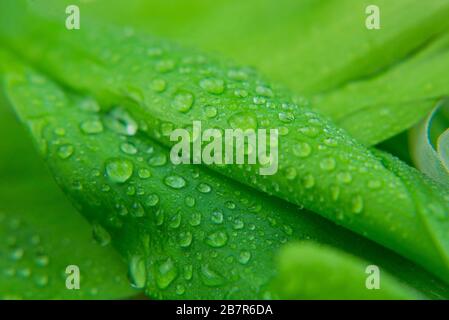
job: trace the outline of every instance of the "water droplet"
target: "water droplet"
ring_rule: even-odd
[[[297,176],[297,172],[295,168],[294,167],[290,167],[285,169],[285,176],[287,180],[294,180]]]
[[[347,184],[349,184],[352,180],[352,175],[348,172],[342,172],[337,175],[337,176],[340,182]]]
[[[185,292],[185,287],[182,285],[177,285],[176,288],[176,294],[179,295],[183,295]]]
[[[303,185],[306,189],[310,189],[310,188],[314,187],[315,183],[315,178],[310,174],[306,174],[301,180]]]
[[[111,237],[107,230],[97,223],[95,223],[94,222],[92,231],[94,240],[101,246],[105,246],[109,244],[111,240]]]
[[[362,213],[364,205],[363,200],[363,199],[360,195],[356,195],[352,200],[352,212],[356,214]]]
[[[235,129],[239,129],[243,130],[250,129],[256,129],[258,125],[256,118],[250,113],[246,112],[241,112],[233,115],[229,118],[228,122],[231,127]]]
[[[35,262],[37,266],[42,267],[48,266],[49,262],[49,257],[46,255],[41,254],[36,257]]]
[[[136,154],[138,151],[136,147],[133,144],[125,142],[126,143],[122,143],[120,147],[121,151],[127,154],[132,155]]]
[[[106,166],[106,173],[108,177],[112,182],[119,183],[124,183],[132,176],[134,167],[132,162],[126,159],[114,158],[115,159],[108,160]]]
[[[194,98],[194,97],[191,93],[187,92],[177,92],[174,97],[172,103],[172,107],[181,112],[186,112],[190,110],[193,104]]]
[[[229,78],[240,81],[243,81],[248,79],[248,75],[244,70],[232,69],[234,70],[230,70],[227,75],[228,75]]]
[[[331,138],[327,138],[324,140],[324,144],[327,146],[332,147],[336,147],[338,145],[337,141]]]
[[[165,177],[164,182],[166,185],[174,189],[180,189],[186,186],[186,181],[183,177],[175,175],[172,175]]]
[[[98,120],[93,120],[89,121],[86,121],[81,124],[81,129],[84,133],[89,134],[97,134],[103,132],[103,124]]]
[[[212,247],[214,247],[216,248],[225,246],[228,241],[228,237],[226,233],[222,231],[216,231],[218,232],[214,232],[208,235],[206,239],[206,243]]]
[[[309,156],[311,154],[312,150],[311,146],[307,143],[303,142],[296,144],[293,147],[293,154],[301,158],[305,158]]]
[[[340,195],[340,188],[338,186],[334,185],[333,184],[330,188],[332,200],[337,201]]]
[[[11,255],[10,254],[11,259],[16,261],[22,259],[22,258],[24,254],[24,250],[21,248],[14,248],[16,249],[12,250]]]
[[[191,208],[195,206],[196,201],[194,200],[196,199],[190,196],[188,196],[184,199],[186,200],[184,201],[186,205],[187,206]]]
[[[192,241],[193,238],[192,233],[187,231],[188,232],[181,232],[179,235],[179,245],[182,247],[188,247],[191,245]]]
[[[146,272],[145,263],[143,256],[137,255],[135,255],[131,257],[129,264],[128,276],[132,286],[139,289],[144,288],[145,286],[147,276]]]
[[[236,204],[232,201],[226,201],[225,203],[225,207],[232,210],[236,208]]]
[[[250,261],[251,257],[251,253],[247,251],[241,251],[238,257],[238,261],[242,264],[246,264]]]
[[[221,224],[223,221],[223,213],[219,211],[213,211],[211,215],[211,219],[213,223],[217,224]]]
[[[150,86],[152,90],[156,91],[154,92],[159,92],[159,93],[164,91],[165,90],[167,85],[165,80],[160,79],[156,79],[152,81]]]
[[[200,81],[200,87],[212,94],[219,94],[223,93],[224,89],[224,81],[220,79],[215,79],[209,78],[211,79],[204,79]]]
[[[200,213],[194,213],[191,215],[190,224],[192,226],[197,226],[201,224],[201,220],[202,218]]]
[[[237,218],[234,222],[233,228],[236,230],[239,230],[244,228],[244,222],[242,220],[238,219]]]
[[[169,223],[169,227],[175,229],[179,228],[179,227],[181,223],[181,218],[182,218],[180,213],[178,211],[177,213],[173,215],[170,219]]]
[[[191,280],[193,275],[193,266],[191,265],[185,265],[183,269],[183,275],[185,280]]]
[[[72,155],[74,151],[74,147],[73,146],[69,144],[66,144],[59,147],[57,152],[58,156],[62,159],[67,159]]]
[[[200,183],[197,187],[197,190],[202,193],[209,193],[212,189],[209,184],[204,183]]]
[[[131,215],[134,217],[143,217],[145,215],[145,211],[143,207],[139,202],[134,202],[136,203],[133,203],[131,211]]]
[[[159,264],[157,268],[156,277],[156,282],[157,286],[161,289],[165,289],[174,281],[177,276],[177,269],[172,259],[168,257],[168,259]]]
[[[299,129],[299,132],[311,138],[314,138],[318,136],[319,132],[319,130],[317,128],[313,127],[303,127]]]
[[[217,272],[211,269],[209,265],[205,264],[207,265],[202,265],[200,271],[200,277],[203,283],[207,286],[213,287],[222,285],[223,284],[225,279]]]
[[[295,118],[293,114],[289,112],[280,112],[278,115],[280,121],[287,123],[288,123],[292,122]]]
[[[336,162],[334,158],[326,158],[322,160],[321,160],[320,164],[320,168],[325,171],[330,171],[334,170],[336,166]]]
[[[106,127],[119,134],[124,135],[131,136],[135,135],[138,129],[138,125],[136,121],[124,110],[120,108],[115,108],[110,112],[106,115],[105,123]]]
[[[150,194],[147,198],[146,204],[151,207],[152,207],[156,206],[159,202],[159,196],[155,194]]]
[[[144,179],[149,179],[147,178],[151,177],[151,173],[148,169],[144,168],[140,168],[142,169],[139,169],[138,174],[139,178]]]
[[[205,111],[205,113],[208,118],[212,118],[216,117],[217,113],[218,113],[216,108],[212,106],[208,106],[204,109]]]
[[[154,154],[148,161],[149,165],[156,167],[165,165],[167,162],[167,158],[165,154],[161,153],[156,153],[158,154]]]
[[[259,95],[267,97],[271,97],[273,96],[273,92],[270,88],[263,86],[257,86],[256,89],[256,93]]]
[[[38,275],[34,277],[34,281],[37,286],[43,288],[41,287],[45,287],[48,283],[49,280],[47,275]]]

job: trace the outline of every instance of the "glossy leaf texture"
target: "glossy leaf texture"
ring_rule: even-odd
[[[2,155],[0,159],[0,239],[0,299],[110,299],[129,298],[139,293],[131,287],[126,276],[126,267],[119,255],[110,247],[102,247],[92,241],[92,227],[81,215],[74,210],[53,180],[35,151],[28,136],[1,99],[0,106],[0,135],[9,138],[0,140],[0,148]],[[78,265],[80,273],[79,289],[67,289],[66,280],[72,286],[73,271],[66,273],[67,266]]]
[[[428,198],[425,191],[411,192],[405,180],[389,167],[376,155],[325,118],[309,109],[305,100],[295,103],[285,91],[269,84],[252,71],[181,48],[163,40],[159,40],[145,34],[139,34],[128,28],[103,27],[84,21],[85,28],[76,32],[70,32],[49,22],[30,16],[23,26],[12,29],[2,28],[8,43],[29,60],[72,89],[94,95],[106,109],[121,104],[141,123],[141,128],[149,136],[167,146],[174,144],[167,138],[174,129],[191,127],[193,121],[201,121],[204,128],[278,129],[280,133],[279,142],[279,171],[275,175],[262,177],[259,173],[260,165],[226,166],[209,166],[214,170],[259,190],[306,208],[394,250],[418,263],[448,281],[448,237],[445,231],[449,224],[448,211],[448,191],[440,188],[418,174],[412,183],[421,184],[431,191]],[[395,166],[404,171],[413,170],[401,162]],[[426,224],[421,217],[433,223]],[[47,37],[38,39],[43,33]]]
[[[99,239],[109,239],[129,264],[129,274],[135,287],[144,288],[149,297],[158,298],[214,299],[223,298],[277,298],[277,292],[272,290],[272,280],[276,273],[274,261],[277,249],[291,240],[313,240],[335,246],[375,262],[398,275],[402,282],[421,290],[433,298],[442,298],[448,295],[447,287],[407,261],[386,250],[297,207],[280,202],[220,176],[200,166],[175,166],[168,161],[169,151],[150,139],[140,129],[140,124],[119,105],[107,110],[91,97],[67,92],[47,78],[29,69],[10,63],[6,68],[6,92],[23,122],[27,125],[57,180],[79,209],[94,225]],[[65,131],[62,137],[56,133]]]

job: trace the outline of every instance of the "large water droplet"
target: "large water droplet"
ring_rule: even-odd
[[[180,189],[186,186],[186,181],[183,177],[176,175],[172,175],[165,177],[164,182],[166,185],[174,189]]]
[[[145,286],[147,276],[146,272],[145,263],[143,256],[139,255],[135,255],[131,257],[129,264],[128,276],[132,286],[139,289],[144,288]]]
[[[192,241],[193,238],[192,233],[187,231],[188,232],[181,232],[179,235],[179,245],[182,247],[188,247],[191,245]]]
[[[248,251],[241,251],[238,257],[238,261],[242,264],[246,264],[250,261],[251,257],[251,253]]]
[[[202,265],[200,271],[200,277],[203,283],[207,286],[213,287],[222,285],[223,284],[225,279],[216,271],[212,270],[210,266],[206,264],[207,265]]]
[[[334,158],[326,158],[322,160],[321,160],[320,164],[320,168],[325,171],[330,171],[334,170],[336,166],[336,162]]]
[[[307,143],[303,142],[296,144],[293,147],[293,154],[301,158],[305,158],[309,156],[311,154],[312,150],[311,146]]]
[[[105,246],[109,244],[111,240],[111,237],[107,230],[103,228],[100,224],[96,223],[94,223],[93,226],[93,237],[97,243],[101,246]]]
[[[222,247],[227,244],[228,238],[228,237],[226,233],[222,231],[218,231],[210,234],[206,237],[206,243],[211,246],[216,248],[221,247]]]
[[[184,92],[177,92],[174,97],[172,102],[172,106],[177,110],[181,112],[186,112],[190,110],[193,104],[194,98],[194,97],[191,93],[183,91]]]
[[[114,158],[115,159],[108,160],[106,166],[106,173],[108,177],[112,182],[119,183],[124,183],[132,176],[134,167],[132,162],[126,159]]]
[[[67,159],[72,155],[74,151],[74,147],[73,146],[69,144],[66,144],[59,147],[57,152],[58,156],[62,159]]]
[[[123,135],[131,136],[135,135],[138,129],[138,125],[136,121],[124,110],[120,108],[115,108],[110,112],[108,113],[105,120],[105,124],[108,128],[117,133]]]
[[[148,161],[149,165],[156,167],[165,165],[167,162],[167,157],[165,154],[161,153],[155,153]]]
[[[168,259],[159,264],[157,268],[156,277],[156,282],[157,286],[161,289],[165,289],[166,288],[174,281],[177,276],[177,269],[172,259],[168,257]]]

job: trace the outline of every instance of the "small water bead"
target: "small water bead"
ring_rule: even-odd
[[[47,255],[41,254],[42,255],[38,255],[35,259],[35,264],[40,267],[44,267],[49,265],[49,257]]]
[[[244,222],[242,220],[238,219],[236,219],[233,224],[233,228],[236,230],[240,230],[244,228]]]
[[[176,267],[172,259],[168,257],[168,259],[159,264],[156,271],[156,285],[161,289],[165,289],[169,287],[171,283],[175,280],[178,274],[177,268]]]
[[[168,186],[174,189],[180,189],[186,186],[186,181],[183,177],[176,175],[170,175],[164,178],[164,183]]]
[[[352,182],[352,175],[348,172],[342,172],[337,175],[338,180],[343,183],[348,184]]]
[[[179,228],[179,227],[181,224],[182,217],[180,213],[178,211],[177,213],[173,215],[170,219],[169,224],[168,224],[170,228],[175,229]]]
[[[134,136],[138,129],[138,124],[126,111],[121,108],[115,108],[110,112],[108,113],[105,122],[106,127],[119,134],[129,136]]]
[[[81,109],[85,111],[92,112],[98,113],[101,109],[97,101],[94,99],[90,97],[88,97],[79,101],[78,100],[77,106]]]
[[[167,84],[165,80],[161,79],[156,79],[152,81],[150,85],[150,88],[156,92],[160,93],[166,90]]]
[[[364,206],[363,198],[359,195],[357,195],[353,197],[352,202],[352,212],[356,214],[362,213]]]
[[[211,215],[211,219],[213,223],[217,224],[221,224],[223,222],[224,216],[223,218],[223,213],[219,211],[213,211]]]
[[[299,129],[299,132],[303,134],[308,137],[313,138],[317,137],[319,133],[319,129],[318,129],[315,127],[303,127]]]
[[[64,160],[69,158],[70,157],[71,157],[74,152],[74,147],[70,144],[66,144],[59,147],[57,153],[60,158]]]
[[[211,186],[205,183],[201,183],[197,186],[197,190],[202,193],[207,193],[211,192],[212,189]]]
[[[295,120],[295,115],[294,117],[293,113],[287,112],[280,112],[278,115],[279,120],[285,123],[289,123]]]
[[[248,251],[243,251],[239,253],[238,259],[239,263],[244,264],[244,265],[248,263],[250,261],[251,257],[251,253]]]
[[[21,260],[24,254],[24,250],[21,248],[16,248],[14,249],[13,249],[10,255],[11,259],[15,261]]]
[[[218,232],[214,232],[208,235],[206,239],[206,243],[212,247],[217,248],[225,246],[228,241],[228,237],[226,233],[222,231],[216,231]]]
[[[307,189],[313,188],[315,185],[315,179],[313,175],[311,174],[306,174],[306,175],[302,177],[301,181],[304,187]]]
[[[210,287],[214,287],[219,286],[223,284],[225,280],[218,272],[212,269],[211,268],[208,264],[206,264],[201,266],[200,271],[200,277],[203,284]]]
[[[254,116],[254,115],[248,112],[240,112],[231,116],[228,120],[229,125],[233,128],[236,129],[243,129],[241,130],[250,129],[256,129],[258,125],[257,120]]]
[[[218,112],[216,107],[210,106],[208,106],[204,108],[205,112],[205,113],[208,118],[212,118],[216,117]]]
[[[257,105],[262,105],[266,103],[266,99],[265,97],[257,96],[253,98],[253,103]]]
[[[94,222],[92,231],[94,240],[101,246],[105,246],[109,244],[111,241],[111,237],[107,230],[97,223],[95,223]]]
[[[225,207],[231,210],[235,209],[236,208],[236,204],[232,201],[226,201],[225,203]]]
[[[264,86],[257,86],[256,89],[256,93],[261,96],[270,97],[274,96],[273,95],[273,91],[269,88]]]
[[[191,232],[187,231],[188,232],[181,232],[179,235],[179,244],[180,246],[185,248],[190,246],[192,242],[193,238],[193,236]]]
[[[185,287],[182,285],[178,285],[176,286],[176,290],[175,290],[177,295],[183,295],[185,292]]]
[[[167,162],[167,157],[165,154],[161,153],[156,153],[158,154],[154,154],[148,161],[149,165],[155,167],[157,167],[165,165]]]
[[[35,284],[39,287],[44,287],[48,284],[49,280],[47,275],[36,275],[34,278],[34,280]]]
[[[161,226],[164,223],[165,217],[164,211],[161,209],[157,209],[155,213],[155,222],[157,226]]]
[[[128,273],[128,276],[132,286],[135,288],[140,289],[144,288],[146,283],[147,275],[145,266],[145,262],[143,256],[139,255],[135,255],[130,258]]]
[[[128,213],[128,208],[123,204],[117,203],[115,207],[116,207],[117,213],[121,216],[126,216]]]
[[[137,154],[138,150],[133,144],[126,142],[125,142],[121,144],[120,149],[120,150],[126,154],[133,155]]]
[[[292,149],[293,152],[295,156],[297,156],[301,158],[305,158],[309,156],[312,152],[312,148],[311,147],[308,143],[302,142],[295,144]]]
[[[327,138],[324,140],[324,144],[329,147],[336,147],[338,145],[337,141],[331,138]]]
[[[17,269],[17,274],[18,276],[23,278],[27,278],[31,276],[31,270],[28,268],[22,268],[18,270]]]
[[[237,97],[242,98],[246,98],[248,96],[248,92],[246,90],[242,89],[237,89],[234,91],[234,95]]]
[[[337,201],[340,195],[340,188],[337,186],[335,185],[333,185],[330,187],[331,195],[332,200]]]
[[[196,202],[195,198],[191,197],[192,196],[187,196],[184,201],[184,202],[186,205],[186,206],[191,208],[195,206]]]
[[[132,162],[126,159],[114,158],[115,159],[108,160],[106,164],[106,172],[107,176],[112,182],[117,183],[124,183],[133,175],[134,166]]]
[[[134,202],[131,209],[131,215],[138,218],[143,217],[145,215],[145,211],[141,203],[137,202]]]
[[[86,121],[81,124],[81,129],[83,133],[88,134],[97,134],[103,132],[103,123],[98,120],[89,120],[91,121]]]
[[[330,171],[334,170],[336,166],[336,162],[334,158],[326,158],[322,160],[321,160],[320,164],[320,168],[325,171]]]
[[[192,106],[194,101],[194,95],[188,92],[182,91],[176,93],[172,101],[172,107],[178,111],[182,112],[186,112],[190,110]]]
[[[155,67],[157,72],[164,73],[171,71],[175,68],[175,63],[173,60],[169,59],[165,59],[157,62]]]
[[[208,78],[209,79],[204,79],[200,81],[200,87],[205,90],[209,93],[214,94],[219,94],[223,93],[224,89],[224,81],[220,79]]]
[[[149,170],[145,168],[141,168],[140,170],[139,168],[138,174],[139,178],[143,179],[147,179],[151,177],[151,173],[150,170]]]
[[[196,212],[198,213],[193,213],[190,218],[190,220],[189,222],[191,226],[197,226],[201,224],[202,217],[200,213]]]
[[[297,176],[297,172],[295,168],[294,167],[290,167],[285,169],[285,176],[287,180],[294,180]]]

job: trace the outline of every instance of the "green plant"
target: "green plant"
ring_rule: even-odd
[[[160,298],[254,298],[283,296],[282,290],[272,288],[272,282],[276,275],[273,262],[277,249],[288,240],[314,239],[340,248],[387,268],[409,286],[424,291],[429,286],[440,297],[446,295],[446,287],[392,254],[299,209],[304,207],[392,249],[448,282],[448,192],[442,186],[386,153],[366,147],[326,118],[313,111],[306,97],[294,97],[283,88],[270,85],[253,70],[236,66],[134,31],[128,28],[105,27],[86,20],[82,30],[70,34],[56,23],[33,14],[25,15],[13,5],[10,17],[0,22],[0,34],[9,49],[25,61],[21,63],[9,53],[3,51],[0,65],[8,98],[22,121],[28,126],[59,183],[79,210],[93,223],[97,239],[106,244],[110,239],[129,265],[129,273],[134,286],[145,289],[148,296]],[[406,67],[396,69],[377,79],[341,88],[329,93],[318,93],[310,98],[319,111],[329,115],[364,143],[371,144],[381,141],[416,122],[445,91],[444,80],[435,82],[430,93],[422,97],[415,95],[417,108],[395,128],[395,124],[404,112],[401,86],[377,99],[370,94],[409,72]],[[178,127],[186,128],[199,119],[205,127],[223,129],[230,127],[261,129],[279,128],[280,172],[272,176],[258,176],[259,165],[194,167],[172,165],[168,162],[171,132]],[[406,62],[433,79],[447,62],[445,51],[446,37],[442,37],[418,56]],[[438,18],[438,23],[430,24],[430,20],[440,16],[439,12],[420,21],[426,31],[411,42],[403,41],[393,59],[378,60],[382,66],[392,63],[443,29],[445,20]],[[301,254],[329,270],[329,260],[342,261],[343,270],[359,270],[360,262],[339,253],[312,255],[303,250],[293,256]],[[389,277],[387,287],[379,297],[416,298],[420,295]],[[350,67],[355,61],[348,61],[337,79],[343,83],[355,77],[366,76],[362,63],[357,70]],[[360,121],[371,117],[380,130],[361,130]],[[377,108],[381,105],[395,116],[384,125]],[[348,296],[364,296],[357,286]],[[269,194],[270,198],[252,190],[240,183]],[[413,86],[404,86],[404,93],[413,92]],[[410,33],[409,21],[404,25],[405,35]],[[374,60],[375,51],[363,59]],[[232,266],[231,270],[221,270],[225,264]],[[380,65],[368,70],[368,75],[378,69]],[[436,5],[434,10],[444,10],[445,6]],[[361,274],[354,274],[354,281],[360,280]],[[270,196],[293,203],[288,205]],[[394,50],[387,40],[384,47]],[[34,72],[28,63],[41,71]],[[299,292],[297,298],[309,294]],[[346,109],[335,108],[347,104]]]

